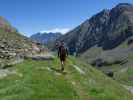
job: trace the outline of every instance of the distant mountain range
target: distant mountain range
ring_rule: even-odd
[[[45,33],[47,32],[42,33],[40,32],[38,33],[37,33],[31,36],[30,38],[34,41],[44,44],[47,44],[51,42],[56,40],[57,39],[61,36],[63,35],[59,32],[53,33],[54,32]]]

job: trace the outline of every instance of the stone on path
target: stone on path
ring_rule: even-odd
[[[50,53],[45,53],[47,54],[42,54],[34,55],[28,58],[32,58],[34,60],[53,60],[54,58],[54,56]]]
[[[127,90],[133,94],[133,86],[122,85],[123,87],[127,89]]]
[[[85,72],[76,65],[73,65],[74,68],[81,74],[85,74]]]

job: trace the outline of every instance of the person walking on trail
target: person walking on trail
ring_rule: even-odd
[[[65,62],[68,55],[68,51],[66,47],[64,46],[64,42],[60,42],[62,43],[58,46],[58,57],[60,58],[61,64],[61,71],[64,71]]]

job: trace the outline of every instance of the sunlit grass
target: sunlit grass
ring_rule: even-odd
[[[1,79],[0,86],[0,99],[3,100],[89,100],[87,99],[96,100],[132,100],[132,96],[122,87],[116,82],[111,79],[107,77],[99,71],[86,64],[81,61],[78,60],[73,57],[69,57],[67,61],[65,66],[65,70],[66,74],[60,73],[50,69],[51,68],[60,69],[60,63],[58,59],[56,58],[52,61],[39,61],[27,60],[22,63],[16,65],[9,69],[15,70],[19,74],[14,74],[4,78],[5,79]],[[77,65],[79,68],[85,72],[85,74],[82,74],[77,71],[73,66],[73,65]]]

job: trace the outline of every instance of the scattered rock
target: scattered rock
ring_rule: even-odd
[[[133,38],[131,39],[129,39],[127,44],[129,45],[133,43]]]
[[[110,71],[106,72],[106,75],[112,78],[113,78],[114,74],[114,73],[115,72]]]
[[[76,82],[72,81],[72,85],[76,85]]]
[[[18,75],[19,77],[23,77],[23,74],[19,73],[15,70],[2,69],[0,71],[0,79],[2,79],[8,76],[9,75]]]
[[[0,68],[5,69],[11,67],[16,64],[23,62],[25,60],[22,58],[13,58],[10,60],[5,60],[1,61]]]
[[[128,77],[128,80],[132,82],[133,82],[133,76],[129,76],[131,77]]]
[[[133,94],[133,86],[122,85],[123,87],[127,89],[127,90]]]
[[[85,74],[85,72],[76,65],[73,65],[74,68],[81,74]]]
[[[100,59],[97,59],[91,62],[92,67],[93,66],[102,67],[104,63],[102,59],[98,58]]]
[[[35,55],[28,58],[32,58],[34,60],[54,60],[54,56],[51,54],[43,54],[39,55]]]

